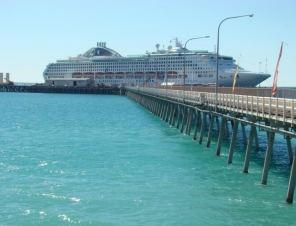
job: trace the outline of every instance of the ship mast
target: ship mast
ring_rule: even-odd
[[[175,40],[175,47],[179,47],[182,48],[182,44],[178,39],[176,36],[175,38],[174,38],[169,42],[173,42],[171,41]]]

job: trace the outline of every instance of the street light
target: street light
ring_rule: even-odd
[[[168,46],[168,48],[166,60],[165,76],[166,88],[166,99],[167,97],[167,85],[168,71],[168,65],[167,62],[168,64],[167,60],[168,62],[168,57],[169,53],[172,48],[172,46]]]
[[[185,94],[185,52],[187,43],[192,40],[197,39],[205,38],[209,38],[211,36],[204,36],[202,37],[192,38],[186,41],[185,46],[183,50],[184,57],[182,58],[184,58],[183,61],[183,100],[184,102]]]
[[[219,58],[219,30],[221,25],[225,20],[238,18],[243,17],[253,17],[253,14],[249,14],[251,15],[246,15],[231,17],[226,18],[220,22],[219,26],[218,27],[217,45],[216,62],[216,76],[215,93],[215,112],[217,112],[217,108],[218,92],[218,70],[219,62],[218,64]]]

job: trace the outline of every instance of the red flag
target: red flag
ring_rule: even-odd
[[[274,78],[272,92],[272,96],[276,96],[275,95],[277,91],[277,83],[278,73],[279,65],[282,53],[283,42],[282,42],[279,55],[278,59],[275,73]]]

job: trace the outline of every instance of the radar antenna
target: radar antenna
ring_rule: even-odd
[[[158,54],[159,50],[160,45],[159,44],[155,44],[157,45],[155,46]]]
[[[175,47],[179,47],[182,48],[182,42],[177,39],[179,38],[176,37],[174,38],[169,42],[173,42],[171,41],[175,40]]]

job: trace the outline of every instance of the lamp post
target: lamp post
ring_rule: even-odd
[[[219,58],[219,30],[221,25],[225,20],[238,18],[243,17],[253,17],[253,14],[249,14],[251,15],[246,15],[231,17],[226,18],[220,22],[219,26],[218,27],[217,45],[216,62],[216,76],[215,93],[215,112],[217,112],[217,108],[218,92],[218,74]]]
[[[166,60],[165,76],[165,81],[166,85],[165,83],[166,87],[166,99],[167,97],[167,82],[168,72],[167,61],[169,52],[169,48],[168,50]]]
[[[146,68],[147,64],[146,66],[147,63],[145,61],[144,66],[144,87],[147,87],[147,81]]]
[[[169,53],[172,48],[171,46],[168,46],[168,49],[166,58],[166,62],[165,75],[166,89],[166,99],[167,97],[167,85],[168,71],[168,57]]]
[[[184,57],[183,62],[183,102],[185,98],[185,56],[186,46],[188,42],[195,39],[208,38],[211,36],[204,36],[202,37],[192,38],[186,41],[183,51],[184,56],[183,59]]]
[[[94,87],[95,85],[95,73],[93,68],[93,64],[92,62],[90,68],[91,66],[91,72],[92,72],[94,76],[93,75],[94,81]]]

